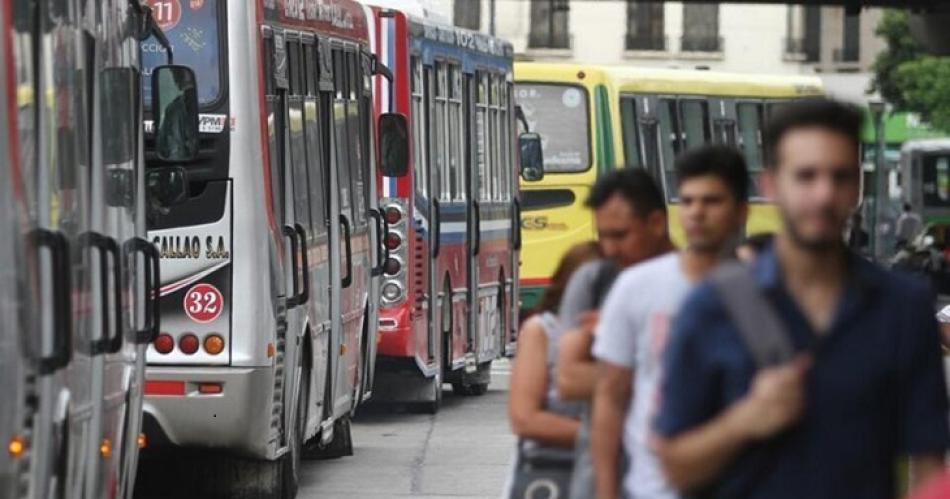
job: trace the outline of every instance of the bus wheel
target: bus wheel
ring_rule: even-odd
[[[305,433],[307,406],[309,402],[310,371],[307,367],[301,370],[301,380],[296,413],[296,420],[289,437],[288,450],[280,459],[281,490],[279,497],[286,499],[292,499],[297,495],[301,463],[303,440]]]
[[[353,455],[350,418],[348,415],[341,417],[334,422],[333,435],[332,439],[320,452],[319,457],[322,459],[334,459]]]

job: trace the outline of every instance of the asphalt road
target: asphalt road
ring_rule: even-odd
[[[446,389],[442,410],[434,416],[401,412],[388,408],[371,407],[360,412],[353,426],[354,456],[328,461],[304,461],[298,498],[342,499],[381,498],[462,498],[495,499],[501,496],[512,458],[515,440],[510,431],[507,418],[508,362],[500,361],[494,368],[489,393],[479,397],[457,397]]]

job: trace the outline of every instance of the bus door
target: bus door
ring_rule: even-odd
[[[342,44],[334,42],[331,49],[332,75],[334,88],[330,121],[332,135],[331,212],[331,245],[333,256],[331,261],[332,273],[336,280],[333,284],[332,313],[334,339],[330,353],[333,363],[332,371],[334,376],[332,400],[332,414],[337,415],[349,410],[354,378],[354,364],[348,361],[350,353],[353,319],[353,311],[355,307],[354,284],[356,279],[354,275],[354,216],[352,179],[347,124],[347,103],[348,99],[346,59]]]
[[[441,332],[439,298],[442,288],[438,278],[438,261],[441,248],[440,212],[441,180],[439,147],[441,146],[436,139],[438,132],[434,115],[434,85],[436,84],[433,65],[423,65],[423,81],[425,125],[425,144],[427,152],[426,163],[428,190],[427,208],[428,214],[428,239],[429,243],[428,282],[426,287],[428,291],[427,311],[428,325],[427,353],[429,361],[439,364],[441,347],[439,340]],[[441,372],[437,372],[435,376],[441,376]],[[450,300],[451,296],[445,298]]]
[[[466,261],[468,280],[467,298],[469,314],[468,319],[466,352],[476,353],[475,339],[478,331],[479,319],[479,306],[478,295],[480,278],[478,262],[480,253],[481,233],[479,193],[479,176],[475,166],[478,160],[477,155],[483,153],[476,147],[472,147],[477,143],[477,129],[472,126],[477,88],[473,73],[465,73],[463,81],[463,135],[465,139],[464,165],[467,207],[468,244]]]
[[[109,486],[118,481],[124,459],[128,456],[127,433],[129,425],[138,426],[138,416],[128,413],[132,405],[139,405],[131,396],[141,396],[145,347],[151,337],[136,337],[140,309],[142,292],[131,262],[137,262],[142,247],[140,236],[144,231],[140,186],[139,122],[140,84],[131,55],[137,52],[120,49],[137,47],[137,41],[126,30],[112,30],[107,27],[126,25],[129,10],[125,1],[112,0],[95,4],[95,19],[102,19],[94,43],[94,62],[87,69],[93,72],[90,108],[92,141],[90,177],[90,230],[85,241],[100,269],[93,276],[99,292],[92,295],[92,310],[100,332],[96,340],[92,398],[112,401],[102,404],[93,414],[93,428],[102,430],[88,455],[90,467],[87,484],[87,497],[107,496]],[[106,460],[101,455],[101,446],[110,446],[115,449]]]
[[[364,110],[360,100],[369,83],[369,76],[364,73],[358,46],[347,44],[344,54],[346,89],[346,112],[345,125],[346,147],[352,206],[350,254],[352,261],[349,270],[352,282],[349,289],[349,307],[344,311],[346,338],[346,357],[349,371],[348,375],[353,381],[352,392],[355,398],[352,407],[358,406],[367,351],[363,349],[364,333],[374,329],[363,323],[367,319],[369,288],[371,276],[373,251],[371,247],[368,186],[376,177],[370,177],[370,158],[367,135],[362,122],[372,119]]]
[[[308,233],[309,261],[311,269],[310,303],[309,307],[311,335],[314,339],[310,366],[313,371],[313,384],[310,388],[310,406],[320,409],[308,412],[308,428],[320,423],[324,415],[327,390],[331,327],[330,300],[330,263],[328,250],[329,202],[327,183],[329,176],[329,138],[324,114],[329,113],[328,104],[321,99],[320,81],[318,77],[320,61],[320,51],[316,39],[304,37],[302,55],[306,86],[303,112],[311,229]]]
[[[32,188],[33,204],[30,211],[40,232],[53,238],[64,237],[69,253],[69,280],[63,280],[49,252],[40,258],[41,297],[51,296],[53,292],[45,284],[70,282],[74,313],[70,321],[58,321],[51,300],[44,299],[40,313],[43,318],[40,353],[45,356],[53,354],[61,343],[63,329],[71,327],[74,336],[72,357],[62,376],[43,376],[39,381],[39,417],[34,429],[34,497],[82,496],[91,445],[99,433],[90,425],[94,407],[102,402],[92,398],[93,325],[90,299],[100,288],[90,288],[92,269],[89,265],[95,252],[83,247],[81,235],[88,232],[88,121],[84,115],[89,73],[80,75],[77,70],[82,50],[78,13],[70,1],[39,2],[28,15],[39,30],[15,38],[17,58],[31,58],[17,61],[20,77],[35,78],[24,90],[28,93],[19,116],[30,121],[22,131],[33,136],[22,138],[24,177]],[[29,7],[18,1],[16,9]]]
[[[360,149],[366,174],[363,182],[368,214],[372,217],[369,221],[374,224],[370,229],[369,245],[372,249],[369,253],[371,260],[369,274],[370,280],[367,292],[367,312],[364,318],[364,327],[361,333],[363,368],[361,391],[362,395],[360,402],[371,394],[374,380],[377,346],[376,337],[378,328],[380,285],[386,251],[384,247],[385,228],[379,206],[379,195],[377,187],[378,169],[376,158],[376,137],[375,113],[373,107],[373,69],[371,55],[365,52],[360,54],[360,68],[362,72],[361,78],[363,85],[359,91],[359,124],[361,136]]]
[[[295,32],[285,32],[286,85],[283,94],[283,155],[282,168],[284,179],[285,218],[282,231],[286,245],[285,254],[288,258],[287,305],[287,327],[284,357],[285,372],[284,397],[284,414],[285,428],[293,428],[293,410],[298,403],[308,403],[297,399],[304,375],[302,354],[305,334],[313,325],[309,306],[312,275],[310,268],[310,248],[312,228],[309,181],[307,167],[304,109],[304,100],[307,93],[307,80],[305,76],[304,53],[301,36]],[[285,431],[285,437],[293,434],[289,431]]]

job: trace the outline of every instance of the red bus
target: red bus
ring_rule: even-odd
[[[374,397],[378,400],[419,403],[431,413],[439,410],[443,383],[450,383],[457,394],[483,395],[490,381],[491,363],[512,349],[519,241],[515,126],[512,93],[512,48],[510,43],[472,31],[438,24],[391,9],[374,6],[375,52],[378,60],[393,72],[392,80],[376,77],[374,97],[380,116],[379,206],[389,227],[384,242],[388,251],[380,294],[378,350]],[[400,140],[386,138],[395,133],[408,135],[408,152],[386,149]]]

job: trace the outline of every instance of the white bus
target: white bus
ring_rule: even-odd
[[[14,164],[22,179],[20,199],[26,211],[22,221],[30,228],[20,270],[27,285],[20,290],[30,306],[23,307],[20,325],[9,329],[19,336],[7,344],[19,348],[19,364],[10,368],[14,378],[3,383],[3,394],[16,418],[4,421],[13,460],[2,484],[4,497],[131,497],[138,448],[145,348],[157,331],[158,254],[145,238],[140,78],[138,40],[144,31],[155,27],[137,1],[16,0],[5,3],[4,40],[13,44],[3,49],[7,127],[14,131]],[[4,348],[4,362],[15,357]]]
[[[376,209],[371,79],[377,66],[371,56],[366,10],[354,1],[298,2],[202,0],[183,7],[179,2],[149,0],[175,51],[176,60],[197,69],[201,138],[193,144],[165,144],[146,136],[152,205],[149,215],[149,238],[160,251],[162,270],[162,332],[149,348],[144,422],[151,448],[223,450],[227,466],[240,470],[244,485],[271,496],[293,497],[302,454],[340,456],[352,453],[349,422],[353,412],[368,395],[375,352],[375,304],[369,295],[380,271],[382,219]],[[163,149],[179,149],[188,153],[171,161],[158,158]],[[162,49],[148,41],[143,46],[147,58],[161,55]],[[228,483],[214,484],[215,477],[207,475],[209,491],[219,493]]]

